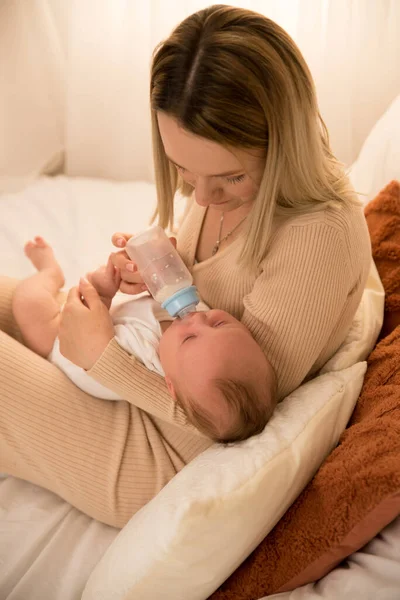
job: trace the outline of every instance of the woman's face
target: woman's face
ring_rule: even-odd
[[[232,148],[232,152],[226,148],[214,142],[195,135],[182,128],[174,118],[160,111],[157,115],[159,128],[166,155],[184,180],[193,186],[195,199],[200,206],[206,207],[210,206],[223,212],[233,210],[245,203],[250,203],[255,199],[262,177],[265,161],[265,152],[259,149],[249,150]]]

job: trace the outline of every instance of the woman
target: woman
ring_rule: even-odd
[[[331,357],[344,339],[361,298],[371,262],[370,242],[362,210],[341,168],[330,152],[326,130],[318,112],[312,79],[301,54],[287,34],[273,22],[253,12],[216,5],[188,17],[155,52],[151,78],[152,125],[160,224],[165,227],[173,223],[173,199],[178,188],[191,198],[178,237],[178,249],[191,270],[201,296],[208,305],[227,310],[247,326],[276,369],[281,399],[314,373]],[[120,527],[189,461],[210,445],[210,441],[189,425],[180,407],[171,400],[162,379],[133,360],[114,340],[109,316],[92,286],[84,283],[70,291],[61,321],[60,342],[62,353],[127,401],[114,403],[96,400],[77,389],[54,367],[22,346],[10,312],[15,281],[5,280],[1,283],[0,323],[2,331],[0,351],[0,385],[3,396],[0,411],[0,469],[46,487],[95,518]],[[136,294],[144,286],[123,249],[129,234],[116,234],[112,240],[121,250],[112,256],[115,265],[122,271],[121,291]]]

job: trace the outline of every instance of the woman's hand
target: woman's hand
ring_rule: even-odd
[[[118,270],[121,278],[121,282],[119,288],[121,292],[128,294],[135,295],[147,291],[147,287],[144,283],[142,278],[138,271],[135,263],[131,261],[126,251],[122,249],[118,252],[112,253],[110,257],[113,264]],[[112,237],[112,241],[113,245],[120,249],[125,247],[132,234],[124,233],[115,233]]]
[[[144,283],[142,278],[137,269],[137,265],[131,260],[125,250],[123,250],[127,242],[132,236],[132,234],[126,233],[115,233],[112,237],[112,244],[121,250],[111,254],[111,260],[113,264],[119,271],[121,279],[120,287],[119,288],[121,292],[134,295],[148,290],[147,286]],[[169,238],[176,248],[176,239],[172,237]]]
[[[67,300],[61,315],[59,335],[60,349],[61,354],[76,365],[86,370],[91,369],[103,352],[114,335],[114,329],[112,320],[108,310],[102,302],[98,293],[91,283],[81,278],[79,286],[70,289]],[[83,296],[86,306],[82,303]]]

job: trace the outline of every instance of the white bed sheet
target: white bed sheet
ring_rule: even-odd
[[[23,243],[37,234],[43,235],[53,246],[66,274],[66,287],[74,285],[82,274],[104,261],[112,247],[109,241],[112,232],[119,230],[138,231],[146,226],[154,208],[155,196],[154,186],[146,183],[118,183],[96,180],[58,178],[42,178],[21,193],[0,197],[0,273],[21,277],[28,275],[33,271],[22,251]],[[0,600],[79,600],[87,579],[96,564],[117,534],[115,529],[95,522],[51,493],[12,477],[0,479]],[[307,586],[290,595],[275,596],[281,600],[313,600],[317,598],[346,600],[355,598],[392,600],[395,596],[376,594],[381,578],[373,575],[384,569],[391,573],[400,572],[400,524],[391,530],[393,554],[388,546],[385,556],[374,557],[367,548],[365,553],[358,553],[352,559],[351,568],[370,575],[351,580],[359,583],[359,597],[354,594],[354,587],[343,583],[339,596],[337,584],[338,569],[315,588]],[[371,567],[373,561],[376,568]]]
[[[8,477],[0,481],[0,599],[5,600],[78,600],[81,596],[88,577],[117,533],[115,529],[99,523],[86,516],[53,494],[29,483],[12,477]]]
[[[139,231],[147,226],[155,205],[155,186],[146,182],[122,183],[100,180],[60,177],[55,178],[45,177],[38,180],[19,193],[0,195],[0,273],[16,277],[22,277],[31,274],[34,270],[22,252],[24,243],[35,235],[43,235],[53,246],[66,275],[66,287],[76,284],[81,275],[105,261],[110,251],[115,250],[111,243],[111,234],[116,231]]]

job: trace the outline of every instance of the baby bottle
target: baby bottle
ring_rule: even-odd
[[[181,318],[187,314],[196,310],[196,305],[200,302],[192,277],[175,248],[161,227],[155,226],[130,238],[125,248],[128,255],[136,264],[140,273],[152,296],[173,317],[177,316]]]

